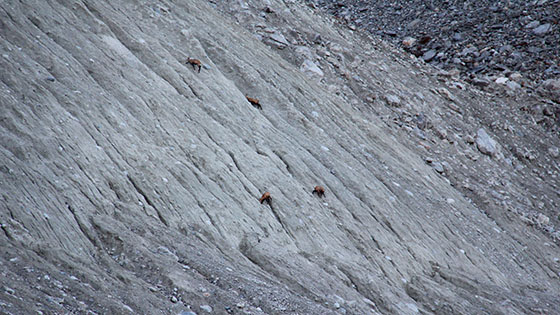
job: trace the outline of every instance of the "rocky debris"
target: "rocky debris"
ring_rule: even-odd
[[[509,2],[468,0],[460,3],[442,0],[428,2],[419,0],[408,1],[404,6],[400,1],[350,0],[329,1],[325,0],[308,0],[308,1],[345,21],[403,47],[407,51],[424,60],[445,69],[452,68],[459,68],[464,76],[469,78],[485,75],[492,76],[513,71],[520,71],[533,81],[539,81],[560,76],[560,33],[557,26],[560,13],[559,1],[521,1]],[[418,37],[418,41],[410,40]],[[496,8],[489,11],[489,7]]]

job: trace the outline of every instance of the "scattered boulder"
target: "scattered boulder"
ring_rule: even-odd
[[[491,138],[483,128],[480,128],[477,132],[476,143],[478,148],[481,153],[491,156],[495,155],[497,151],[497,145],[496,141]]]
[[[306,58],[300,67],[300,71],[307,75],[308,77],[315,78],[319,79],[323,77],[324,75],[323,71],[312,61]]]

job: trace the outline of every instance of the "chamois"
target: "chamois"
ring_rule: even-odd
[[[247,96],[246,95],[246,99],[255,107],[261,110],[262,110],[262,106],[261,106],[259,101],[258,99]]]
[[[192,65],[194,70],[196,70],[197,65],[198,67],[198,73],[200,73],[201,68],[202,64],[200,60],[188,57],[187,59],[187,63]]]
[[[265,192],[259,200],[261,204],[265,202],[266,201],[269,205],[271,201],[271,196],[269,192]]]
[[[315,186],[313,192],[312,190],[312,194],[318,193],[316,194],[320,197],[324,197],[323,196],[325,192],[325,188],[322,186]]]

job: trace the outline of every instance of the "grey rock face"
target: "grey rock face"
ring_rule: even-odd
[[[537,176],[525,176],[541,156],[513,160],[520,170],[501,170],[498,159],[477,159],[471,147],[457,140],[479,123],[471,112],[484,113],[487,97],[460,85],[434,80],[423,63],[416,63],[381,41],[366,39],[314,12],[301,2],[188,1],[116,1],[0,1],[0,229],[1,313],[166,314],[244,312],[255,314],[369,314],[449,312],[522,313],[545,306],[548,313],[559,313],[559,289],[553,257],[560,256],[543,231],[557,222],[549,210],[557,199],[540,194],[554,186],[545,181],[529,195]],[[322,72],[322,80],[311,80],[300,69],[302,59],[312,60]],[[540,210],[527,221],[514,221],[518,208],[514,201]],[[461,178],[471,192],[463,194],[454,178],[471,169],[479,172]],[[439,174],[421,159],[429,153],[444,170]],[[269,37],[275,30],[287,39],[282,50]],[[503,199],[484,199],[485,186],[492,187]],[[399,106],[388,105],[382,95],[398,94]],[[200,73],[185,61],[189,56],[202,62]],[[311,194],[315,185],[326,187],[325,196]],[[246,96],[259,98],[262,109],[253,107]],[[271,202],[261,204],[258,198],[269,191]],[[496,211],[489,215],[482,206],[495,204]],[[510,173],[521,174],[523,181],[506,177]],[[423,131],[420,139],[412,131],[416,125]],[[545,146],[559,145],[548,138]],[[460,152],[452,159],[448,152]]]

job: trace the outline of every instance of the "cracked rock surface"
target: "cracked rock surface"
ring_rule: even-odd
[[[296,1],[71,1],[7,1],[0,3],[0,235],[0,313],[133,313],[368,314],[372,313],[509,314],[560,313],[558,226],[558,139],[553,133],[557,118],[552,101],[531,96],[490,95],[447,73],[439,72],[383,42],[346,27]],[[481,154],[476,143],[479,128],[496,144],[494,155]],[[202,61],[200,73],[185,61],[190,57]],[[245,96],[258,97],[262,110],[251,105]],[[323,198],[311,192],[317,184],[326,188]],[[508,110],[522,98],[527,109]],[[265,191],[272,195],[269,203],[258,201]]]

